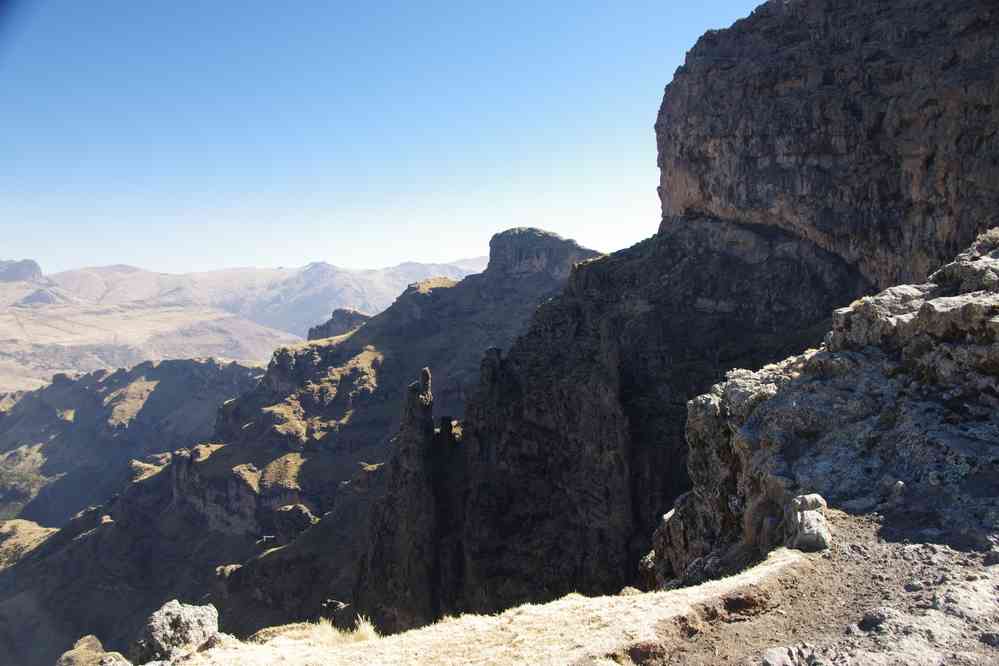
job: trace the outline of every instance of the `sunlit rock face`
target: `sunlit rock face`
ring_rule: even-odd
[[[995,201],[999,195],[999,14],[990,1],[771,0],[729,29],[709,32],[698,41],[666,90],[656,123],[663,218],[695,213],[786,229],[856,265],[877,288],[923,280],[996,221]]]
[[[460,445],[426,462],[435,469],[412,479],[434,479],[436,581],[433,603],[401,596],[363,597],[376,619],[392,630],[431,621],[440,613],[495,610],[525,601],[552,598],[571,591],[605,594],[631,582],[663,513],[691,486],[684,432],[688,400],[707,391],[733,367],[757,368],[821,343],[834,310],[899,281],[925,278],[990,225],[998,201],[996,48],[999,16],[986,2],[942,3],[793,0],[767,3],[731,28],[705,34],[666,90],[656,126],[663,214],[658,234],[648,242],[575,267],[562,295],[545,303],[509,350],[486,353],[478,389],[467,405]],[[504,250],[514,271],[543,268],[544,257]],[[406,548],[381,548],[382,562],[405,563]],[[413,494],[391,484],[386,506]],[[412,534],[409,543],[431,543]]]

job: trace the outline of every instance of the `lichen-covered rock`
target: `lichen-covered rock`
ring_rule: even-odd
[[[176,600],[170,600],[148,618],[142,631],[129,650],[129,657],[134,663],[143,664],[153,661],[172,659],[193,651],[219,632],[219,618],[217,609],[210,604],[201,606],[183,604]]]
[[[999,328],[999,229],[980,235],[971,248],[932,275],[930,283],[892,288],[837,311],[825,346],[756,371],[730,371],[727,381],[689,402],[687,433],[692,491],[679,499],[656,533],[652,564],[660,585],[672,579],[697,580],[705,558],[715,557],[717,574],[731,558],[750,549],[760,553],[782,543],[811,550],[828,542],[821,513],[825,504],[851,510],[880,509],[895,519],[923,529],[927,538],[944,538],[962,546],[988,549],[999,540]]]

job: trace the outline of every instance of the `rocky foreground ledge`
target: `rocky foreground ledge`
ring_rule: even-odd
[[[689,402],[687,433],[692,491],[678,499],[655,535],[655,548],[645,562],[659,586],[672,586],[716,575],[796,538],[795,498],[818,492],[834,507],[856,514],[876,512],[884,516],[883,539],[944,544],[999,560],[999,251],[999,228],[980,236],[970,248],[931,276],[929,283],[893,287],[837,311],[824,346],[754,372],[732,370],[727,381]]]

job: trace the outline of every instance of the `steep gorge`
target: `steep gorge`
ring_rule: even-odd
[[[467,392],[476,382],[482,348],[509,344],[541,301],[559,292],[574,263],[598,255],[569,240],[536,229],[516,228],[494,235],[490,245],[491,261],[485,272],[458,281],[436,277],[411,285],[388,309],[347,333],[277,350],[264,376],[254,386],[221,408],[214,432],[202,443],[132,463],[132,478],[118,496],[73,518],[65,527],[0,574],[0,663],[49,664],[82,634],[95,634],[111,649],[125,649],[144,617],[173,597],[202,602],[212,590],[217,567],[225,574],[255,556],[290,552],[284,543],[306,544],[325,533],[308,529],[325,513],[364,498],[364,475],[374,474],[390,450],[390,439],[399,422],[399,401],[426,358],[437,367],[442,405],[460,417]],[[293,607],[277,606],[277,617],[316,616],[324,599],[308,592],[325,589],[305,566],[283,577],[300,584]],[[232,612],[224,618],[228,627],[237,628],[239,619]],[[258,623],[272,616],[256,614],[247,622]],[[362,479],[345,487],[339,483],[357,475]],[[324,550],[313,547],[306,555],[323,555]]]
[[[389,630],[401,630],[453,613],[496,610],[529,600],[551,599],[567,592],[609,593],[632,581],[660,516],[688,486],[684,432],[687,402],[736,367],[757,367],[819,343],[834,309],[902,278],[922,278],[995,221],[999,172],[996,139],[999,128],[999,13],[983,2],[846,2],[798,0],[765,3],[749,18],[703,37],[668,87],[657,124],[663,218],[658,234],[647,242],[575,268],[563,295],[545,304],[507,354],[492,350],[483,359],[481,383],[452,442],[422,422],[396,440],[425,439],[407,465],[388,465],[387,495],[374,506],[367,555],[329,553],[332,570],[361,563],[351,604]],[[384,516],[394,506],[421,517],[403,538],[394,535],[398,522]],[[415,545],[433,568],[411,566]]]

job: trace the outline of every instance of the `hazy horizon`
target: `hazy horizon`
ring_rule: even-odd
[[[251,266],[299,266],[318,260],[353,269],[410,262],[444,263],[485,254],[491,234],[515,226],[539,226],[606,253],[654,235],[660,222],[654,124],[662,93],[688,48],[708,29],[726,27],[759,3],[717,0],[681,8],[646,1],[613,6],[562,3],[469,7],[391,3],[374,7],[296,6],[294,12],[269,2],[189,6],[157,2],[135,6],[105,1],[17,2],[0,32],[0,66],[5,80],[0,198],[5,257],[36,259],[49,274],[78,267],[124,263],[160,272],[179,273]]]
[[[33,257],[14,257],[0,256],[0,261],[17,261],[32,260],[39,264],[44,275],[48,276],[67,272],[118,267],[132,268],[159,274],[172,275],[179,275],[246,270],[299,270],[314,264],[326,264],[341,270],[353,272],[378,271],[384,271],[408,264],[433,265],[457,265],[480,260],[484,262],[488,260],[488,253],[483,255],[440,261],[431,261],[409,260],[387,265],[354,267],[344,266],[327,261],[320,260],[291,265],[241,265],[223,266],[201,270],[175,271],[152,269],[144,266],[123,262],[114,262],[106,264],[91,264],[76,266],[72,266],[53,271],[48,269],[42,262]]]

